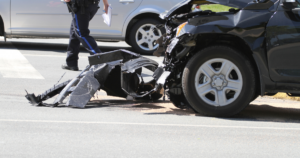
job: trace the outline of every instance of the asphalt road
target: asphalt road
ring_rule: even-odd
[[[246,108],[243,112],[232,118],[215,118],[198,115],[191,111],[176,109],[171,103],[162,101],[146,103],[127,101],[123,99],[106,96],[104,91],[99,92],[99,96],[93,99],[85,109],[80,109],[64,107],[53,108],[43,107],[33,107],[25,100],[25,90],[38,94],[53,86],[66,71],[66,74],[62,80],[70,79],[76,76],[78,72],[61,70],[60,65],[65,62],[67,40],[44,40],[38,39],[32,40],[14,39],[7,43],[0,42],[0,157],[27,157],[31,158],[50,157],[160,157],[272,157],[300,157],[300,102],[277,100],[269,98],[259,98]],[[98,43],[103,51],[109,51],[117,49],[132,49],[122,41],[121,43]],[[82,70],[88,63],[87,59],[88,53],[84,49],[80,56],[79,66]],[[163,59],[151,56],[149,57],[158,61]]]

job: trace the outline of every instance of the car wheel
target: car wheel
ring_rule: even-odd
[[[259,94],[255,94],[251,100],[251,102],[257,99],[260,95]]]
[[[187,101],[185,96],[183,95],[185,94],[177,95],[176,95],[168,93],[168,95],[167,93],[168,97],[175,107],[176,107],[180,109],[190,109],[194,111],[195,113],[199,113],[194,109],[193,109]]]
[[[236,114],[243,110],[252,100],[256,91],[256,82],[254,69],[249,59],[245,56],[232,48],[225,46],[211,46],[199,52],[189,61],[184,70],[182,81],[183,91],[187,100],[194,109],[201,114],[209,116],[228,117]]]
[[[137,53],[143,54],[146,55],[152,55],[153,53],[159,46],[156,42],[157,39],[161,37],[164,32],[165,31],[156,28],[156,25],[161,23],[157,20],[153,19],[144,19],[139,21],[133,26],[133,27],[129,35],[129,42],[130,44],[136,52]]]
[[[125,40],[126,44],[130,46],[131,46],[130,42],[128,41],[130,40]]]

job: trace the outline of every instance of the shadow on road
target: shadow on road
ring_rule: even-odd
[[[203,117],[203,115],[197,114],[192,110],[184,110],[177,108],[170,102],[166,102],[160,101],[144,103],[146,102],[137,102],[122,100],[94,100],[87,105],[87,109],[94,108],[101,108],[105,107],[114,108],[120,108],[128,110],[137,111],[144,113],[146,115],[164,115],[166,114],[171,115],[192,116],[196,116]],[[277,122],[285,122],[296,123],[300,122],[300,108],[285,108],[275,107],[271,105],[261,105],[251,104],[245,109],[240,113],[230,118],[222,118],[227,120],[250,121],[256,121]]]
[[[129,110],[138,111],[142,112],[147,115],[158,115],[162,114],[181,115],[191,115],[195,116],[196,115],[193,110],[189,109],[187,110],[183,110],[175,107],[171,102],[167,101],[157,101],[151,102],[153,101],[148,102],[140,101],[136,101],[118,100],[94,100],[87,105],[86,108],[99,108],[104,107],[117,108],[121,108]]]
[[[258,105],[252,104],[247,107],[247,108],[237,115],[230,119],[234,120],[238,119],[239,120],[243,120],[247,121],[251,120],[256,121],[263,121],[280,122],[284,122],[299,123],[300,121],[300,107],[298,108],[289,108],[275,107],[271,105]]]

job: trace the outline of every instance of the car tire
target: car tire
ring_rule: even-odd
[[[256,91],[256,78],[253,66],[248,58],[241,53],[227,46],[211,46],[200,51],[188,62],[183,72],[182,85],[184,94],[187,100],[193,108],[199,113],[206,116],[229,117],[238,113],[244,109],[253,99]]]
[[[194,109],[193,109],[187,101],[185,96],[183,95],[185,94],[177,95],[176,95],[168,93],[168,95],[167,93],[168,97],[175,107],[179,108],[180,109],[190,109],[194,111],[195,113],[199,113]]]
[[[145,55],[152,55],[154,51],[158,48],[158,44],[156,44],[156,40],[161,37],[164,33],[165,31],[162,29],[160,30],[155,27],[157,25],[162,23],[158,20],[151,18],[146,18],[148,19],[144,19],[137,21],[138,22],[134,25],[133,26],[131,31],[129,34],[129,41],[128,41],[136,53],[137,53]],[[151,31],[151,28],[154,28],[154,31]],[[140,44],[139,42],[140,40]]]
[[[251,100],[251,102],[256,100],[260,95],[259,94],[255,94]]]
[[[128,41],[130,40],[125,40],[126,44],[130,46],[131,46],[130,42]]]

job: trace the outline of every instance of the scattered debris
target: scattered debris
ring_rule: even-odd
[[[72,107],[84,108],[87,103],[88,103],[98,90],[102,89],[107,92],[108,95],[126,98],[130,100],[159,100],[164,94],[163,86],[165,81],[168,76],[161,73],[162,69],[158,69],[158,63],[153,60],[143,57],[138,54],[125,50],[118,50],[110,52],[94,55],[89,57],[89,61],[90,65],[85,68],[77,77],[73,79],[60,84],[58,84],[64,75],[60,79],[54,86],[42,94],[37,96],[34,94],[29,94],[26,90],[26,97],[33,106],[50,106],[54,107],[60,105],[68,96],[68,99],[65,105]],[[154,73],[154,78],[152,81],[145,83],[143,78],[141,75],[143,67],[150,70]],[[53,104],[46,104],[42,102],[55,96],[58,95]],[[161,81],[158,84],[157,81]]]

